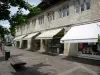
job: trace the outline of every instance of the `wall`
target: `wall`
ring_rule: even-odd
[[[29,20],[31,21],[32,19],[36,19],[36,25],[34,26],[31,24],[33,23],[27,24],[31,26],[30,27],[25,29],[22,28],[21,31],[20,30],[17,34],[16,32],[16,36],[24,34],[27,34],[33,32],[44,30],[58,27],[70,25],[76,24],[80,23],[80,24],[84,22],[87,22],[100,19],[99,15],[100,17],[100,0],[91,0],[91,8],[88,10],[84,11],[80,13],[77,13],[75,12],[73,0],[70,0],[70,2],[67,1],[59,4],[54,5],[53,7],[46,10],[42,13],[36,16]],[[65,5],[66,5],[69,4],[69,16],[63,17],[64,18],[59,18],[58,11],[58,9]],[[55,12],[55,20],[54,20],[50,22],[48,22],[47,15],[48,12],[52,11],[53,9]],[[44,22],[45,20],[44,24],[42,24],[40,25],[38,21],[38,17],[42,15],[44,15]],[[27,26],[26,24],[25,26]]]

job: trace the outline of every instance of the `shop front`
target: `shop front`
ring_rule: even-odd
[[[37,32],[36,33],[32,33],[27,35],[27,36],[23,38],[23,46],[24,44],[23,48],[27,48],[29,50],[37,50],[39,47],[38,40],[35,39],[36,37],[37,36],[41,33]],[[37,47],[38,47],[38,48],[37,49]]]
[[[21,48],[22,48],[22,38],[23,38],[27,35],[22,35],[14,38],[15,44],[16,47]]]
[[[93,23],[84,25],[75,26],[70,29],[64,36],[61,40],[61,44],[62,43],[77,44],[77,48],[78,49],[73,49],[73,53],[75,50],[77,51],[77,56],[80,57],[88,58],[95,59],[100,59],[100,46],[98,44],[98,35],[100,35],[100,22],[97,23]],[[69,51],[70,53],[70,48]]]
[[[38,36],[37,37],[36,39],[40,39],[41,41],[41,50],[44,52],[51,53],[55,53],[59,54],[63,53],[64,48],[63,50],[64,46],[64,45],[60,43],[60,39],[64,36],[64,29],[62,28],[58,29],[56,29],[45,31]]]

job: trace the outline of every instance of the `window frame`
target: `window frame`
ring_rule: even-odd
[[[39,17],[38,20],[39,24],[44,24],[44,15],[43,15]]]

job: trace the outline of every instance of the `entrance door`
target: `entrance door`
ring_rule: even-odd
[[[16,47],[19,47],[20,46],[20,42],[18,40],[17,43]]]
[[[27,43],[28,41],[27,40],[23,40],[23,44],[22,42],[23,48],[22,46],[23,49],[27,48]]]

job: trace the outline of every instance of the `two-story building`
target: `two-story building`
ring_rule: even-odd
[[[98,56],[100,55],[100,51],[97,46],[98,39],[98,35],[100,32],[100,21],[99,23],[100,17],[100,0],[48,0],[44,0],[37,6],[39,7],[43,10],[41,13],[29,19],[30,22],[17,28],[15,42],[16,40],[16,46],[20,48],[25,48],[34,50],[38,50],[42,52],[47,52],[63,54],[67,56],[70,55],[75,56],[86,55],[86,57],[89,56]]]

